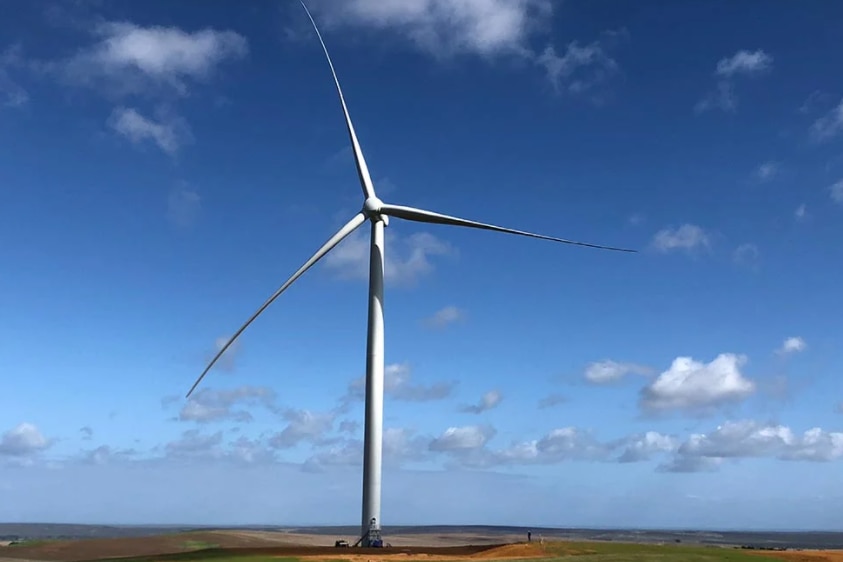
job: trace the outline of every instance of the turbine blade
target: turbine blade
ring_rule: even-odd
[[[568,244],[615,251],[628,252],[637,252],[635,250],[576,241],[527,232],[469,220],[406,206],[382,204],[380,208],[380,213],[402,219],[419,222],[468,227],[488,230],[548,240]]]
[[[303,0],[300,0],[301,4],[310,20],[322,47],[332,74],[343,111],[353,151],[360,184],[365,198],[375,197],[375,191],[371,179],[368,168],[355,132],[346,104],[339,81],[330,56],[315,21]]]
[[[363,223],[366,219],[365,215],[361,212],[356,215],[334,235],[282,285],[278,288],[254,314],[243,324],[217,353],[187,393],[186,398],[189,398],[192,393],[204,377],[223,354],[249,325],[278,297],[294,282],[311,267]]]

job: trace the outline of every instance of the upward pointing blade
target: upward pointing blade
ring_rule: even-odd
[[[576,241],[527,232],[478,222],[406,206],[382,204],[379,211],[383,214],[403,219],[419,222],[469,227],[519,235],[575,245],[622,252],[636,252],[636,250],[613,247]]]
[[[365,215],[361,212],[356,215],[334,235],[281,286],[273,294],[234,334],[218,352],[193,385],[186,396],[188,398],[211,368],[236,339],[267,307],[304,273],[366,220]]]
[[[367,165],[365,160],[354,129],[335,70],[326,46],[315,22],[303,0],[300,0],[301,4],[310,20],[319,40],[331,70],[339,98],[341,103],[345,118],[348,132],[351,142],[361,187],[366,198],[374,197],[375,193]]]

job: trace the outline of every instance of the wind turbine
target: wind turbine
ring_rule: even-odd
[[[575,241],[492,225],[407,206],[388,204],[378,198],[330,56],[317,26],[306,5],[300,1],[318,37],[332,74],[343,113],[364,198],[362,209],[331,237],[282,285],[262,305],[233,335],[217,353],[187,393],[187,399],[216,362],[251,323],[295,281],[350,234],[368,220],[371,224],[365,402],[364,451],[361,535],[362,546],[380,546],[383,408],[384,390],[384,317],[383,304],[384,282],[384,230],[390,217],[418,222],[475,228],[548,240],[561,243],[622,252],[636,252],[634,250]]]

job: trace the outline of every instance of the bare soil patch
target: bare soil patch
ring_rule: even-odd
[[[767,552],[756,551],[751,554],[761,555],[772,558],[776,558],[792,562],[843,562],[843,550],[805,550],[801,551]]]

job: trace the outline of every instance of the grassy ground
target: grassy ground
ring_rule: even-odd
[[[734,548],[695,546],[634,544],[630,543],[568,542],[564,543],[552,543],[545,546],[550,560],[564,560],[572,558],[583,558],[583,562],[619,562],[623,561],[636,562],[720,562],[761,562],[765,560],[779,560],[770,553],[751,554]]]

